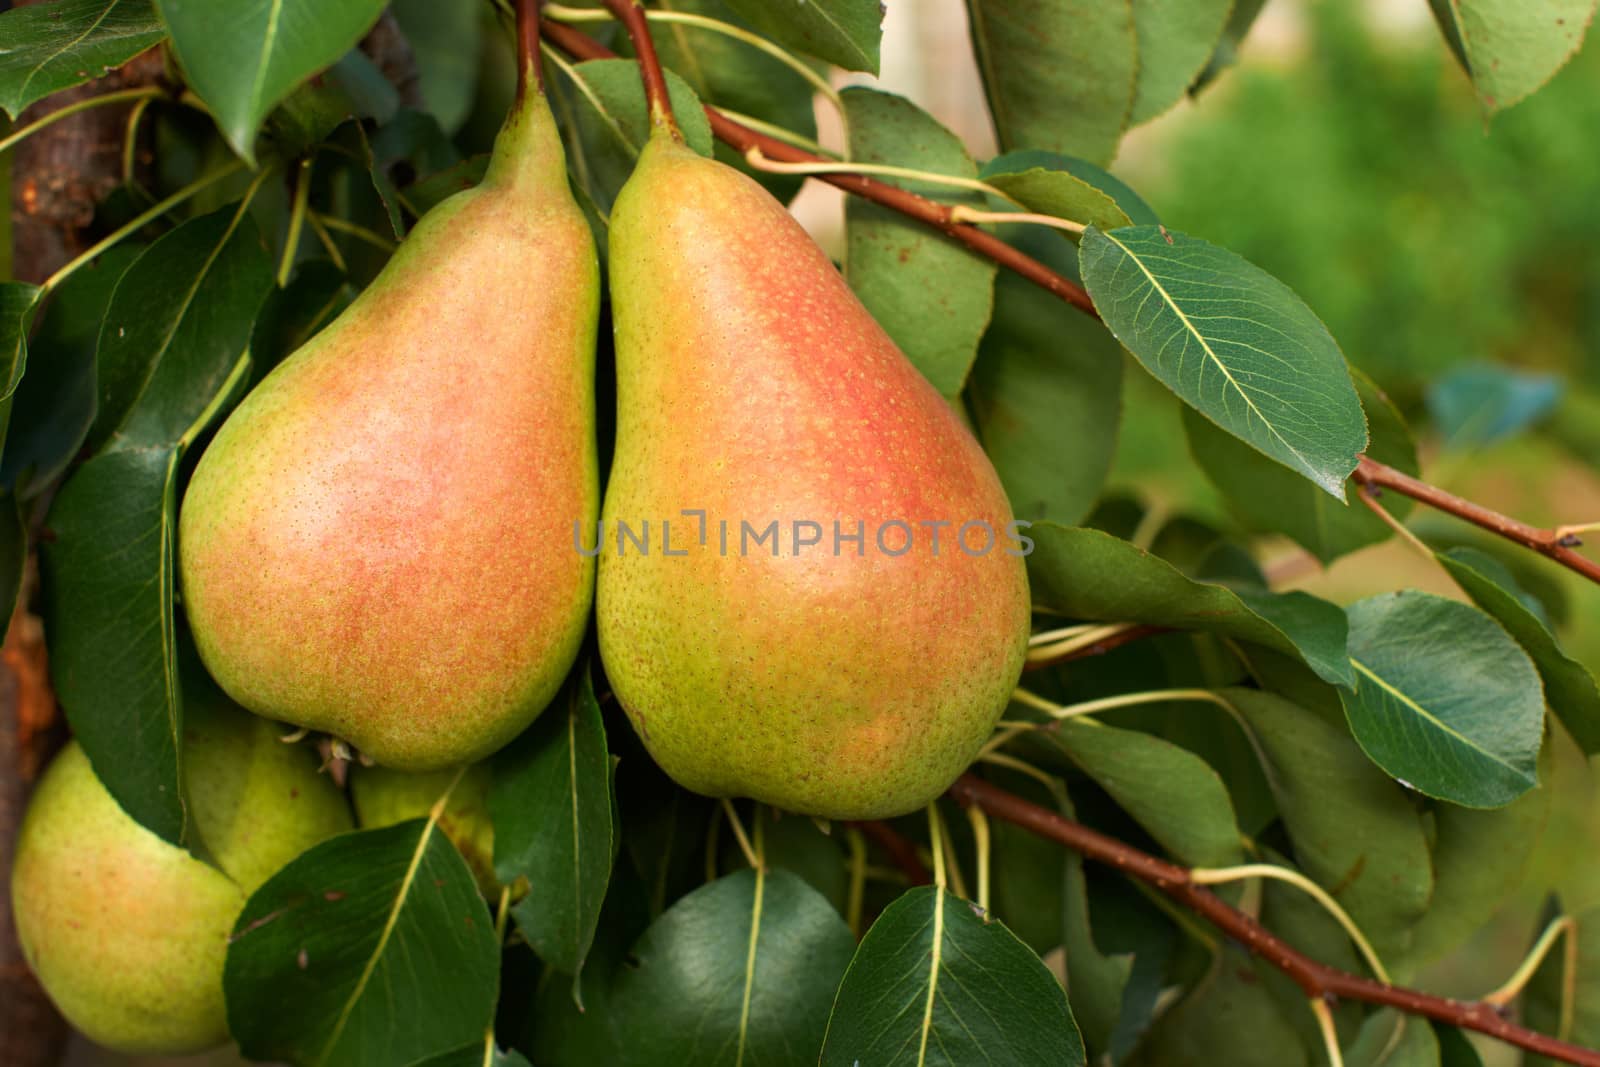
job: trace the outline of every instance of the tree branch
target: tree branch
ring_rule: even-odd
[[[1362,485],[1391,489],[1424,504],[1462,519],[1541,554],[1600,584],[1600,564],[1572,550],[1578,539],[1559,530],[1536,527],[1501,514],[1362,455],[1352,478]]]
[[[927,224],[959,243],[1036,284],[1089,315],[1099,318],[1090,298],[1081,286],[983,230],[957,221],[955,209],[864,175],[827,173],[815,178]],[[1571,550],[1557,532],[1529,526],[1412,478],[1363,456],[1353,476],[1359,482],[1390,487],[1434,508],[1451,513],[1542,554],[1600,584],[1600,565]],[[743,153],[755,146],[768,158],[791,163],[837,163],[760,133],[734,121],[707,104],[704,108],[715,137]],[[540,23],[543,36],[558,48],[579,59],[615,58],[615,53],[578,30],[546,18]],[[646,26],[637,31],[648,37]]]
[[[1581,1067],[1600,1067],[1600,1054],[1514,1024],[1489,1003],[1452,1000],[1354,975],[1307,957],[1252,918],[1192,881],[1186,869],[1141,851],[1019,797],[969,773],[952,785],[949,794],[962,805],[977,805],[989,813],[1148,884],[1214,924],[1222,932],[1288,976],[1313,1000],[1344,999],[1385,1006],[1491,1036],[1520,1048]]]
[[[886,823],[878,820],[851,823],[882,849],[891,861],[906,877],[909,884],[914,886],[928,884],[933,880],[919,857],[915,846]]]

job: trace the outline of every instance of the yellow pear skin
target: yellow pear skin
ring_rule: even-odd
[[[429,816],[434,805],[456,779],[456,769],[419,773],[403,772],[377,766],[352,768],[348,787],[359,827],[366,829],[379,828]],[[492,770],[487,762],[468,766],[452,790],[437,825],[465,858],[484,896],[497,900],[501,886],[494,873],[493,828],[489,812],[489,795],[492,785]]]
[[[60,753],[39,782],[21,828],[10,884],[14,919],[25,958],[60,1011],[75,1027],[102,1046],[134,1054],[183,1054],[219,1044],[227,1038],[222,977],[228,938],[249,894],[298,853],[352,825],[343,796],[317,769],[314,754],[301,747],[283,745],[272,725],[236,709],[185,727],[186,779],[196,832],[218,866],[209,865],[136,824],[101,785],[84,753],[75,741]]]
[[[1013,517],[997,476],[969,431],[860,304],[826,256],[782,207],[752,180],[657,133],[644,150],[610,217],[610,287],[616,334],[619,434],[604,507],[597,599],[600,651],[613,689],[654,759],[682,786],[713,796],[748,796],[798,813],[845,819],[888,817],[914,810],[937,796],[973,760],[1007,703],[1023,662],[1031,614],[1021,541],[1006,537]],[[648,555],[618,529],[649,521],[653,540]],[[745,539],[744,522],[757,534],[778,521],[778,552]],[[958,531],[967,522],[985,523],[996,541],[983,554],[983,527],[966,531],[972,554],[957,546]],[[943,523],[937,553],[927,523]]]
[[[260,715],[342,737],[379,764],[410,770],[438,769],[482,758],[520,732],[554,695],[578,652],[592,599],[594,563],[573,550],[573,523],[592,525],[598,506],[592,373],[600,281],[592,235],[566,184],[562,147],[544,95],[530,89],[502,130],[484,182],[441,203],[421,220],[379,276],[341,316],[266,377],[227,419],[199,463],[180,512],[179,551],[184,604],[205,666],[232,698]]]

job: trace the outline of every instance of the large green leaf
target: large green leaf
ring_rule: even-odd
[[[985,919],[976,908],[940,888],[922,887],[903,894],[880,915],[859,946],[839,987],[820,1060],[821,1067],[884,1067],[985,1064],[995,1067],[1034,1067],[1041,1064],[1081,1067],[1086,1062],[1082,1042],[1062,988],[1037,957],[1000,922]]]
[[[1487,112],[1492,113],[1511,106],[1540,88],[1577,52],[1596,9],[1596,0],[1543,0],[1532,5],[1524,0],[1430,0],[1430,5],[1450,47],[1467,72]]]
[[[1160,115],[1176,103],[1204,69],[1224,31],[1235,0],[1133,0],[1133,12],[1137,38],[1138,68],[1130,124],[1139,124]]]
[[[1588,668],[1564,652],[1547,622],[1532,606],[1510,571],[1492,556],[1470,546],[1457,546],[1437,554],[1439,561],[1477,606],[1496,619],[1530,656],[1543,681],[1546,701],[1587,755],[1600,751],[1600,689]]]
[[[168,841],[182,842],[185,828],[179,759],[182,707],[176,664],[174,609],[174,541],[179,465],[188,448],[242,392],[251,365],[247,349],[252,320],[271,279],[270,265],[251,221],[230,208],[186,223],[149,247],[121,277],[112,296],[100,338],[101,405],[96,454],[69,478],[52,504],[48,524],[53,536],[43,548],[45,612],[51,635],[53,681],[67,717],[102,781],[130,816]]]
[[[1071,528],[1044,521],[1027,531],[1036,544],[1028,560],[1034,604],[1061,615],[1085,620],[1128,621],[1212,632],[1264,645],[1302,660],[1330,682],[1344,682],[1350,678],[1345,650],[1346,630],[1337,607],[1302,593],[1273,594],[1261,592],[1241,594],[1226,587],[1192,581],[1167,562],[1130,543],[1092,528]]]
[[[1368,442],[1366,421],[1342,353],[1320,320],[1286,285],[1240,257],[1204,241],[1151,225],[1108,231],[1088,230],[1079,248],[1084,282],[1107,325],[1142,364],[1190,406],[1266,455],[1299,472],[1342,501],[1345,481]]]
[[[603,724],[585,660],[578,665],[555,700],[523,734],[496,757],[489,808],[494,827],[495,874],[507,886],[524,877],[534,890],[512,907],[517,926],[542,959],[565,973],[578,974],[592,942],[611,871],[613,822],[610,779],[611,767]]]
[[[1428,594],[1413,591],[1383,594],[1350,606],[1349,656],[1358,676],[1355,688],[1340,692],[1354,735],[1368,755],[1387,772],[1423,793],[1470,807],[1502,807],[1536,785],[1536,764],[1542,738],[1544,702],[1541,680],[1527,655],[1494,620],[1470,606]]]
[[[834,990],[849,963],[854,940],[839,914],[799,877],[785,870],[745,870],[721,878],[681,899],[651,925],[630,953],[637,966],[622,966],[611,990],[609,1007],[617,1040],[617,1067],[678,1063],[709,1067],[755,1067],[816,1062]]]
[[[951,397],[961,392],[992,310],[996,264],[887,208],[853,197],[846,206],[848,242],[845,275],[852,289],[913,363],[940,392]],[[853,88],[842,94],[849,123],[851,159],[870,164],[887,163],[969,179],[977,177],[977,168],[960,140],[909,100],[868,88]],[[947,201],[982,206],[981,194],[956,193],[946,186],[896,181],[913,192]]]
[[[27,105],[50,94],[100,76],[162,40],[166,33],[149,0],[57,0],[20,7],[0,14],[0,106],[14,119]]]
[[[4,454],[0,464],[0,484],[17,485],[24,496],[36,494],[54,481],[80,449],[94,417],[96,406],[95,362],[97,337],[113,290],[122,273],[141,252],[141,246],[131,241],[114,247],[74,273],[52,293],[29,340],[32,364],[13,398],[12,420],[4,439]]]
[[[850,70],[878,73],[883,7],[879,0],[796,0],[779,4],[766,0],[727,0],[728,5],[764,35],[779,43]]]
[[[1302,1067],[1323,1061],[1311,1061],[1297,1033],[1263,983],[1253,962],[1238,952],[1220,950],[1209,973],[1180,1001],[1159,1018],[1127,1063],[1132,1067],[1212,1067],[1224,1063],[1231,1067]]]
[[[223,972],[230,1033],[248,1058],[289,1061],[303,1067],[393,1067],[479,1042],[492,1018],[498,985],[500,951],[492,919],[464,860],[433,821],[419,819],[380,829],[353,832],[330,839],[294,859],[251,896],[236,924]]]
[[[1183,422],[1191,453],[1212,483],[1222,492],[1231,510],[1250,528],[1286,534],[1325,563],[1393,535],[1389,526],[1360,501],[1337,501],[1291,470],[1265,457],[1191,408],[1184,407]],[[1367,456],[1414,475],[1419,472],[1415,444],[1403,418],[1386,395],[1362,371],[1351,370],[1371,430]],[[1397,494],[1383,501],[1390,513],[1403,518],[1413,508],[1410,500]]]
[[[1134,98],[1138,56],[1131,0],[968,0],[970,29],[1001,149],[1037,148],[1077,155],[1102,165],[1109,162],[1128,123]]]
[[[1218,774],[1199,757],[1159,737],[1141,731],[1116,728],[1088,720],[1066,719],[1047,731],[1074,764],[1105,790],[1155,841],[1186,866],[1220,867],[1236,864],[1243,859],[1242,840],[1228,792]]]
[[[1403,791],[1368,761],[1347,733],[1314,713],[1269,692],[1231,688],[1223,693],[1245,719],[1265,758],[1269,780],[1300,867],[1338,899],[1384,955],[1403,949],[1409,943],[1410,931],[1428,907],[1434,883],[1428,846],[1421,819]]]
[[[1008,495],[1014,514],[1022,520],[1073,523],[1084,520],[1099,496],[1113,461],[1121,412],[1121,392],[1124,358],[1120,345],[1102,326],[1015,273],[1006,270],[996,277],[994,313],[968,383],[968,396],[977,431]],[[1001,235],[1014,246],[1058,269],[1071,266],[1071,246],[1038,227],[1010,226]]]
[[[383,12],[384,0],[261,0],[257,2],[220,3],[215,0],[157,0],[157,7],[171,35],[171,45],[183,67],[190,87],[205,101],[225,138],[239,155],[253,163],[255,135],[267,113],[302,81],[335,62],[358,42]]]

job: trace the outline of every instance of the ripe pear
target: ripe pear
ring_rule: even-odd
[[[522,730],[553,697],[577,654],[592,601],[594,564],[573,549],[575,521],[592,528],[598,505],[593,368],[600,279],[592,235],[567,186],[561,142],[544,94],[530,87],[511,111],[481,185],[445,200],[422,219],[376,279],[341,316],[269,374],[227,419],[197,466],[180,512],[179,551],[184,603],[203,661],[230,696],[257,714],[342,737],[379,764],[417,771],[456,765],[490,754]]]
[[[887,817],[911,811],[939,795],[976,755],[1007,703],[1022,666],[1031,616],[1022,540],[1006,538],[1013,515],[995,472],[969,431],[857,300],[821,249],[768,193],[737,170],[697,154],[658,129],[644,149],[610,216],[610,288],[616,333],[618,439],[604,506],[597,600],[600,651],[613,689],[654,759],[682,786],[713,796],[749,796],[798,813],[845,819]],[[984,528],[965,531],[970,552],[957,543],[965,523],[986,523],[995,543],[983,554]],[[778,520],[778,552],[752,539]],[[649,554],[639,551],[636,533],[648,521],[654,539]]]
[[[99,1044],[127,1053],[178,1054],[208,1048],[227,1039],[222,979],[228,937],[250,893],[303,850],[352,826],[343,795],[318,770],[313,752],[281,743],[272,725],[235,708],[192,717],[184,730],[187,791],[198,848],[213,858],[210,864],[159,838],[129,817],[100,782],[76,741],[60,752],[39,783],[22,824],[10,883],[15,923],[25,958],[60,1011],[75,1027]]]
[[[449,788],[457,773],[454,769],[417,773],[397,771],[377,766],[352,768],[348,787],[359,827],[378,828],[429,816],[436,801]],[[484,895],[493,899],[499,897],[500,885],[494,874],[493,827],[489,812],[489,794],[492,784],[492,773],[488,762],[470,765],[452,790],[438,824],[466,861]]]

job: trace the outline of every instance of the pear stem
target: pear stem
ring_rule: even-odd
[[[536,94],[544,91],[539,26],[539,9],[543,0],[516,0],[516,32],[518,67],[516,100],[519,104],[524,98],[530,86]]]
[[[653,129],[664,132],[680,144],[683,138],[672,111],[669,91],[644,11],[638,0],[605,0],[605,5],[625,28],[637,57]]]

